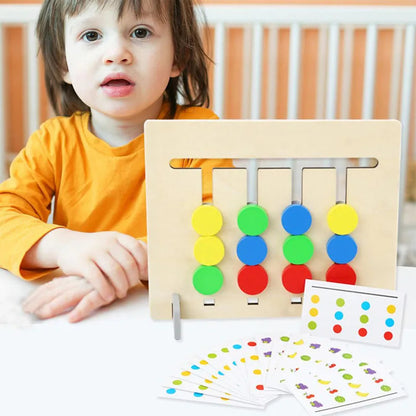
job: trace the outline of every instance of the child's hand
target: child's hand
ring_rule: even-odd
[[[115,297],[122,298],[126,296],[128,289],[137,285],[140,280],[147,280],[147,247],[145,243],[128,235],[117,232],[100,232],[92,233],[78,232],[59,227],[45,235],[26,255],[23,264],[23,268],[59,267],[64,274],[70,276],[80,276],[86,279],[107,303],[112,302]]]

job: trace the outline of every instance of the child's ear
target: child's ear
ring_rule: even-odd
[[[68,84],[72,84],[71,78],[68,71],[66,71],[63,75],[62,77],[64,81]]]
[[[170,77],[173,78],[178,77],[181,73],[182,72],[181,70],[175,62],[172,67]]]

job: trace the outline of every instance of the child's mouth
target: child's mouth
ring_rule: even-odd
[[[119,79],[109,79],[107,82],[105,79],[101,86],[105,94],[111,97],[116,98],[124,97],[130,94],[133,89],[135,84],[126,79],[121,78]]]

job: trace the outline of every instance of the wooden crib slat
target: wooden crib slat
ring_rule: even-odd
[[[326,98],[326,103],[325,118],[329,119],[333,119],[336,117],[337,103],[338,69],[339,41],[339,26],[335,24],[331,24],[329,28],[328,54],[327,69]]]
[[[375,75],[377,52],[377,27],[375,24],[367,25],[366,44],[364,75],[362,118],[365,119],[369,119],[373,117],[374,99]]]
[[[261,100],[262,96],[261,92],[262,88],[262,78],[263,44],[263,29],[262,24],[256,23],[253,28],[252,62],[253,62],[251,78],[251,97],[250,118],[255,119],[259,119],[261,116]]]
[[[288,92],[288,102],[287,119],[296,119],[298,114],[298,104],[300,65],[301,64],[300,59],[301,33],[301,27],[299,23],[295,23],[290,26],[290,36],[289,59],[289,69]]]

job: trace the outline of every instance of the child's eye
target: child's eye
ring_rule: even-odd
[[[83,34],[81,38],[87,41],[88,42],[92,42],[96,41],[101,38],[101,35],[96,31],[88,31]]]
[[[148,37],[152,34],[151,33],[148,29],[144,28],[136,28],[132,33],[132,37],[135,38],[143,39]]]

